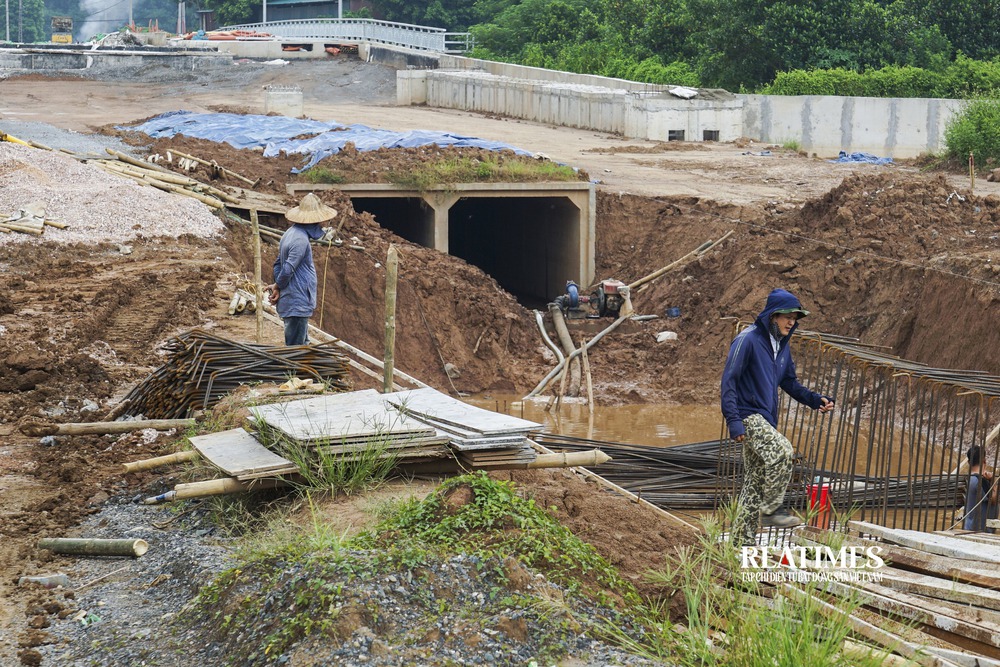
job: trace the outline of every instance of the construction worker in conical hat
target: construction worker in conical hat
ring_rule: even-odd
[[[323,224],[331,221],[338,215],[338,211],[323,204],[315,194],[309,193],[301,201],[299,205],[288,210],[284,216],[292,224],[281,237],[278,255],[273,266],[274,282],[266,287],[271,303],[275,304],[278,314],[283,320],[285,345],[305,345],[308,341],[308,322],[316,307],[317,279],[310,242],[324,237]]]

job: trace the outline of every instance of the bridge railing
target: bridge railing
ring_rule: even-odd
[[[370,19],[349,18],[345,19],[326,18],[314,19],[288,20],[229,26],[218,29],[224,31],[242,30],[268,33],[282,39],[360,41],[366,41],[444,53],[465,53],[473,48],[473,40],[470,33],[447,32],[446,29]]]

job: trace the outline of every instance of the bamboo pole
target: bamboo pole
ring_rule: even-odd
[[[148,543],[141,539],[108,539],[86,538],[43,538],[37,542],[37,548],[50,550],[55,553],[74,555],[109,556],[124,556],[139,557],[148,551]]]
[[[10,231],[14,231],[23,233],[27,233],[35,235],[42,235],[44,230],[41,228],[20,225],[13,223],[0,223],[5,228]]]
[[[671,269],[683,263],[692,257],[706,252],[720,243],[731,235],[734,231],[730,230],[717,241],[707,241],[694,250],[656,271],[628,285],[631,291],[659,277]]]
[[[224,203],[214,197],[189,190],[183,187],[160,181],[153,179],[147,179],[147,182],[154,187],[168,192],[172,192],[196,199],[209,206],[220,209],[224,207]]]
[[[587,393],[588,415],[588,439],[593,439],[593,432],[595,412],[592,378],[590,368],[589,359],[586,348],[586,340],[582,338],[581,343],[583,368],[585,373]]]
[[[555,453],[538,455],[534,461],[523,465],[525,469],[546,468],[562,468],[580,466],[596,466],[611,460],[610,456],[598,449],[581,452]]]
[[[188,450],[167,455],[123,464],[123,472],[128,473],[144,471],[171,464],[195,460],[199,457],[199,453],[194,450]]]
[[[156,504],[178,500],[236,493],[284,487],[291,485],[287,480],[275,478],[267,478],[248,481],[241,481],[231,477],[215,479],[176,485],[173,490],[160,495],[144,499],[142,504]]]
[[[20,431],[26,435],[39,437],[49,435],[88,435],[124,433],[146,429],[152,429],[162,431],[181,428],[187,428],[196,425],[196,419],[155,419],[153,420],[121,421],[78,423],[48,424],[28,423],[21,426]]]
[[[13,136],[6,133],[0,132],[0,141],[5,141],[22,145],[29,147],[32,147],[28,142],[21,140]]]
[[[398,253],[395,244],[390,244],[387,254],[385,298],[385,329],[383,379],[383,392],[388,393],[392,392],[394,359],[396,303],[398,271]]]
[[[110,148],[106,148],[106,152],[121,161],[139,168],[162,172],[163,173],[174,174],[174,172],[162,166],[135,158],[122,152]]]
[[[256,208],[252,208],[250,212],[253,235],[254,265],[254,274],[256,326],[256,341],[258,345],[263,343],[263,303],[261,246],[258,212]]]

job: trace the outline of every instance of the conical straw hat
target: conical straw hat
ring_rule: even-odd
[[[307,224],[318,223],[331,220],[338,215],[338,211],[323,204],[315,194],[309,192],[301,201],[299,206],[291,208],[285,213],[285,217],[290,221],[294,223]]]

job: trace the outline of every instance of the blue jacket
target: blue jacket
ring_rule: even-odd
[[[278,255],[273,266],[274,282],[279,290],[279,299],[275,307],[280,317],[311,317],[316,306],[317,277],[309,240],[323,237],[323,231],[319,224],[293,224],[281,237]]]
[[[721,381],[721,407],[731,438],[745,434],[743,419],[751,414],[760,414],[773,426],[777,425],[778,392],[779,387],[797,401],[814,409],[820,408],[822,396],[805,388],[798,382],[789,346],[790,338],[799,324],[794,324],[788,335],[780,339],[778,355],[775,359],[768,327],[771,315],[778,309],[801,308],[799,300],[787,290],[775,289],[769,295],[765,308],[757,317],[754,324],[741,331],[732,342]]]

